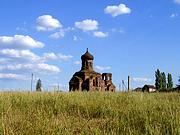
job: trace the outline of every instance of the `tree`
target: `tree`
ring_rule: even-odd
[[[163,81],[162,76],[162,75],[159,69],[157,69],[157,71],[155,73],[155,79],[156,77],[155,84],[156,88],[158,91],[162,90],[163,85],[162,81],[163,83],[162,79]]]
[[[166,80],[166,76],[164,72],[161,73],[162,79],[162,89],[163,91],[166,90],[167,86]]]
[[[175,89],[180,90],[180,75],[179,77],[177,87],[177,88]]]
[[[36,87],[36,91],[42,91],[42,84],[40,78],[37,82]]]
[[[172,76],[169,72],[168,75],[167,82],[168,80],[167,85],[167,89],[170,90],[173,88],[173,83]]]

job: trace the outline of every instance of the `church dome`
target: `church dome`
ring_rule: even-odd
[[[92,55],[88,52],[88,48],[86,52],[86,53],[81,56],[81,59],[84,60],[93,60],[94,59],[93,55]]]

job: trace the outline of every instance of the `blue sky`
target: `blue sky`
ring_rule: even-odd
[[[94,56],[94,69],[99,72],[113,72],[113,81],[117,87],[121,80],[126,80],[129,74],[132,78],[132,86],[133,88],[147,84],[154,84],[154,73],[157,68],[167,73],[172,73],[175,85],[180,74],[179,69],[180,65],[178,62],[180,55],[178,55],[180,48],[180,26],[180,0],[142,0],[137,0],[133,1],[129,0],[113,0],[109,1],[101,0],[60,0],[12,0],[1,0],[0,9],[0,62],[0,89],[6,90],[9,89],[30,89],[30,77],[32,72],[34,75],[34,86],[39,77],[42,81],[44,89],[52,89],[59,84],[61,89],[67,90],[69,81],[74,73],[80,69],[80,56],[88,49]]]

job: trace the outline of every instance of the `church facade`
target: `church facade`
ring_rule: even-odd
[[[69,91],[110,91],[115,92],[115,86],[112,82],[112,74],[110,73],[105,73],[101,74],[97,72],[94,71],[93,67],[93,63],[94,57],[89,53],[88,48],[86,52],[86,53],[81,56],[82,64],[81,69],[80,71],[75,73],[71,79],[69,83]]]

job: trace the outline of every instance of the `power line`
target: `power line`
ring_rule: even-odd
[[[124,92],[124,87],[126,92],[127,88],[125,84],[124,80],[122,80],[123,90]]]

